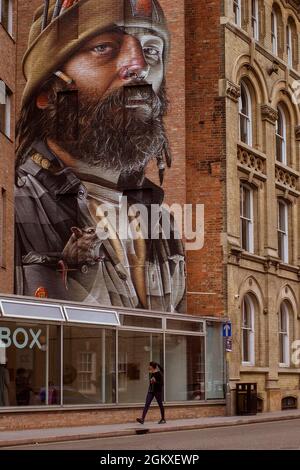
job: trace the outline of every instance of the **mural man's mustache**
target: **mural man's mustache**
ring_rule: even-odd
[[[143,82],[137,85],[133,82],[132,84],[112,92],[98,102],[93,96],[73,95],[69,93],[58,93],[55,101],[44,112],[44,126],[47,138],[51,138],[72,155],[72,157],[92,166],[99,165],[103,167],[129,173],[142,170],[151,159],[160,157],[168,145],[168,141],[163,122],[163,118],[167,108],[167,101],[164,86],[157,95],[149,84]]]

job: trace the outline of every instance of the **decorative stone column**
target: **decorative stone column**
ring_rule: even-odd
[[[268,177],[266,183],[265,203],[267,207],[265,223],[266,224],[265,255],[272,260],[276,260],[278,256],[277,221],[277,203],[275,174],[276,152],[276,148],[275,127],[278,116],[277,110],[267,105],[261,105],[261,116],[263,121],[265,138],[264,147],[265,153],[267,157],[266,164],[267,173]],[[266,378],[267,406],[268,411],[272,411],[280,409],[278,403],[280,392],[278,381],[278,337],[276,333],[278,330],[278,319],[276,301],[274,297],[266,292],[268,301],[267,342],[269,372]],[[271,262],[267,271],[267,280],[266,284],[270,293],[276,291],[276,279],[274,275],[276,270],[275,263]]]
[[[261,105],[261,115],[265,133],[264,152],[267,156],[266,165],[267,182],[266,180],[266,202],[268,205],[268,209],[266,212],[266,217],[265,222],[267,225],[266,229],[265,250],[265,256],[277,257],[278,251],[277,242],[277,233],[274,227],[277,227],[277,206],[276,201],[275,178],[275,155],[276,151],[275,132],[275,127],[278,116],[278,111],[268,105]]]

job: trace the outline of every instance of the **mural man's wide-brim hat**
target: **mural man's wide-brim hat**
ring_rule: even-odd
[[[131,26],[149,28],[164,39],[164,59],[168,54],[170,38],[165,17],[158,0],[80,0],[67,9],[59,16],[54,19],[52,17],[56,1],[50,0],[50,5],[47,25],[42,32],[44,6],[43,5],[36,11],[30,32],[28,48],[23,59],[23,72],[26,79],[26,84],[23,95],[23,105],[27,103],[49,77],[57,70],[88,40],[94,36],[115,26]]]

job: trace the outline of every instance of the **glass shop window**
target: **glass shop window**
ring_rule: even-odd
[[[166,401],[180,401],[203,400],[205,397],[205,378],[204,337],[195,336],[175,335],[166,334],[166,349],[165,353],[166,357],[165,371],[166,393]]]
[[[116,399],[115,358],[115,331],[107,329],[97,328],[64,327],[63,388],[63,405],[80,405],[97,404],[114,403]]]
[[[118,391],[119,403],[143,403],[146,395],[149,384],[149,375],[148,370],[150,361],[154,361],[163,366],[163,335],[156,333],[148,333],[133,331],[119,331],[118,338]]]
[[[0,407],[21,407],[46,405],[49,397],[49,388],[47,385],[47,350],[49,346],[49,328],[43,325],[29,324],[18,324],[6,322],[1,324],[0,329]],[[55,378],[49,376],[49,382]]]

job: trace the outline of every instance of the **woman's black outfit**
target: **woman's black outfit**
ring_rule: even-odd
[[[163,377],[162,373],[158,371],[150,374],[150,383],[142,416],[141,421],[144,422],[145,417],[154,398],[156,398],[158,404],[160,409],[161,415],[161,420],[165,422],[165,415],[163,403]],[[152,381],[153,378],[156,381]]]

